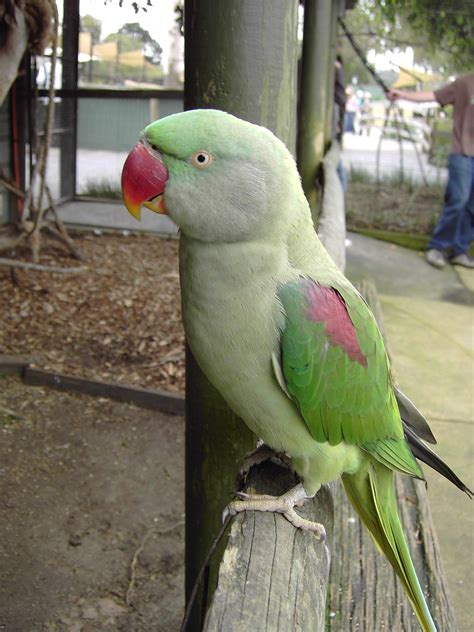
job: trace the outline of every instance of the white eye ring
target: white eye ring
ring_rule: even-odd
[[[211,154],[204,150],[200,150],[193,154],[191,158],[192,165],[197,168],[202,169],[207,167],[213,162],[213,158]]]

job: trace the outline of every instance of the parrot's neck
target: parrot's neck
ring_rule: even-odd
[[[293,277],[287,255],[287,250],[284,244],[270,244],[266,242],[210,243],[197,240],[182,235],[180,239],[180,268],[182,291],[196,296],[201,293],[203,299],[208,293],[213,297],[217,296],[217,300],[224,300],[232,294],[241,294],[241,300],[245,300],[244,295],[251,295],[258,288],[274,292],[278,283],[284,282]]]
[[[334,284],[345,287],[351,285],[329,255],[316,233],[306,200],[304,198],[295,205],[292,228],[288,232],[288,256],[292,266],[303,271],[307,275],[323,285],[329,286]]]
[[[250,318],[254,323],[265,321],[275,310],[275,303],[278,285],[295,278],[297,274],[290,266],[285,245],[262,242],[212,243],[198,241],[182,235],[180,239],[180,271],[183,319],[186,332],[196,331],[205,336],[206,318],[222,326],[223,335],[241,337],[237,327],[247,326]],[[248,337],[249,333],[248,329],[242,333],[242,337]],[[229,315],[232,315],[233,322],[229,324]]]
[[[252,361],[257,352],[270,369],[270,355],[278,349],[279,329],[283,325],[281,307],[277,297],[277,289],[280,283],[285,283],[298,276],[289,264],[285,245],[262,242],[229,243],[221,244],[200,242],[181,234],[180,243],[180,271],[183,321],[189,344],[196,358],[212,381],[226,379],[226,375],[212,376],[220,354],[224,354],[234,368],[241,365],[241,371],[245,371],[245,364]],[[231,381],[235,377],[229,372],[228,377]]]

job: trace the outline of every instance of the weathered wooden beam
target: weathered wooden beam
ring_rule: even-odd
[[[327,631],[338,632],[373,632],[388,631],[419,632],[420,628],[409,602],[398,579],[384,556],[377,551],[371,537],[356,515],[345,495],[344,489],[338,484],[335,490],[334,503],[337,509],[335,513],[333,542],[337,549],[333,551],[328,591],[327,616]],[[423,483],[404,476],[396,476],[396,485],[401,519],[418,576],[427,596],[428,605],[439,631],[455,632],[457,628],[442,563],[437,539],[429,508],[426,492]]]
[[[321,213],[318,219],[317,232],[326,249],[340,269],[344,271],[346,262],[345,251],[346,228],[344,192],[341,181],[337,171],[337,167],[341,159],[340,147],[337,141],[333,141],[332,145],[324,157],[322,162],[324,175],[324,190],[321,207]]]
[[[100,397],[106,397],[117,401],[131,403],[137,406],[172,414],[184,414],[184,400],[181,395],[155,390],[139,388],[128,385],[101,381],[95,379],[70,376],[27,366],[23,368],[22,376],[25,384],[33,386],[45,386],[63,391],[74,392]],[[2,364],[0,358],[0,374],[2,371]]]
[[[13,356],[4,354],[0,354],[0,375],[15,375],[22,376],[26,368],[30,363],[34,362],[34,358],[31,356]]]
[[[326,614],[326,596],[330,561],[329,546],[332,536],[333,512],[332,495],[328,487],[323,487],[313,501],[309,502],[301,512],[308,519],[323,522],[327,530],[328,541],[319,541],[314,534],[296,529],[282,516],[273,513],[247,512],[236,517],[233,521],[228,542],[220,568],[218,585],[204,624],[204,632],[241,632],[253,630],[260,632],[287,632],[296,630],[316,632],[324,629]],[[295,478],[288,469],[271,462],[252,468],[247,490],[276,495],[282,494],[295,485]]]

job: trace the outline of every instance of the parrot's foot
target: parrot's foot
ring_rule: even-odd
[[[324,526],[318,523],[310,521],[302,517],[296,512],[294,508],[303,506],[306,500],[310,498],[307,494],[302,484],[299,484],[284,494],[280,496],[238,493],[240,500],[232,501],[226,508],[223,513],[223,521],[229,516],[233,516],[243,511],[264,511],[275,512],[283,514],[287,520],[297,528],[314,532],[319,539],[326,540],[326,534]]]

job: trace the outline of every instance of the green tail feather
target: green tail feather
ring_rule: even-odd
[[[387,557],[402,583],[420,624],[424,632],[436,632],[436,628],[430,613],[413,564],[398,515],[394,484],[394,472],[380,463],[372,461],[368,466],[354,475],[343,475],[342,479],[347,494],[358,514],[372,535],[378,547]]]

